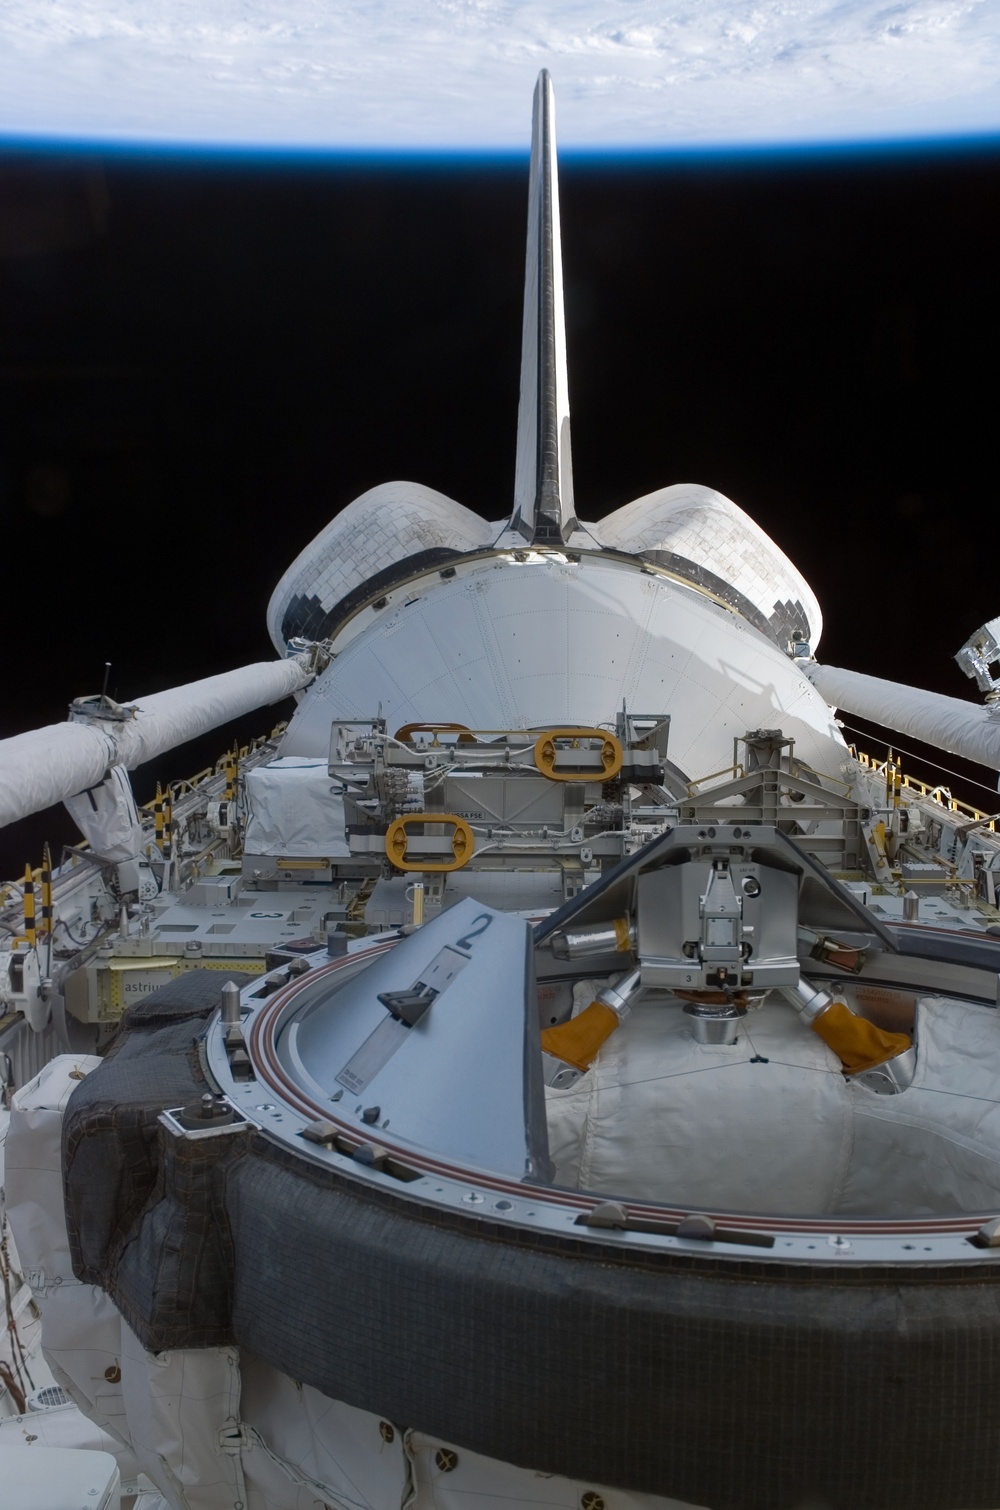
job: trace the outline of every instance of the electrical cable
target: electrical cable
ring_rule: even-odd
[[[931,758],[918,755],[903,748],[894,742],[890,742],[882,736],[870,734],[842,721],[842,727],[864,739],[876,739],[880,744],[884,744],[887,751],[894,751],[927,767],[935,772],[939,771],[987,792],[996,799],[999,788],[989,787],[973,778],[954,771],[949,768],[936,765]]]
[[[81,940],[76,938],[70,929],[68,924],[63,919],[59,918],[55,923],[54,928],[62,928],[69,938],[71,942],[78,948],[85,948],[88,941],[85,939]]]

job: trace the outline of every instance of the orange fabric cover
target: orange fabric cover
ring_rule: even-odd
[[[543,1051],[581,1070],[588,1068],[604,1043],[619,1025],[619,1018],[613,1010],[599,1001],[594,1001],[575,1017],[555,1026],[544,1029],[541,1034],[541,1044]]]
[[[812,1030],[838,1055],[849,1074],[869,1069],[897,1056],[910,1047],[912,1038],[905,1034],[884,1031],[868,1020],[853,1013],[844,1003],[835,1002],[812,1023]]]

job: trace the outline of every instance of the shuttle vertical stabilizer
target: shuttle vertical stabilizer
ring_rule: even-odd
[[[567,369],[553,96],[550,74],[543,69],[536,85],[534,100],[521,369],[514,508],[510,524],[530,542],[566,542],[576,525],[573,495]]]

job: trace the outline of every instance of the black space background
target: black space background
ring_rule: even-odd
[[[263,619],[271,589],[297,552],[337,510],[373,484],[401,476],[422,482],[493,518],[510,509],[518,384],[527,162],[457,160],[444,165],[122,154],[95,156],[0,152],[0,490],[5,677],[0,735],[63,719],[70,697],[99,690],[104,660],[113,661],[111,688],[125,699],[273,655]],[[1000,318],[1000,148],[955,152],[748,155],[742,159],[565,160],[561,188],[576,493],[579,513],[591,519],[670,481],[702,481],[733,497],[786,550],[815,588],[827,618],[820,659],[975,698],[950,656],[978,624],[1000,612],[999,525],[994,494]],[[56,845],[77,835],[61,808],[2,834],[0,873],[16,874],[48,835]],[[190,773],[223,750],[225,730],[136,777],[140,801],[156,779]],[[246,719],[242,735],[269,727],[278,710]]]

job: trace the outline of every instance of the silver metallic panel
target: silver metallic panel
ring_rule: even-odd
[[[390,1129],[393,1140],[403,1139],[427,1150],[520,1176],[546,1160],[544,1110],[529,1094],[531,1054],[538,1059],[537,1003],[533,985],[529,925],[467,899],[424,926],[343,986],[324,979],[292,1000],[275,1042],[277,1059],[295,1081],[324,1089],[339,1115],[353,1116],[362,1127]],[[423,1011],[406,1007],[423,998]]]

